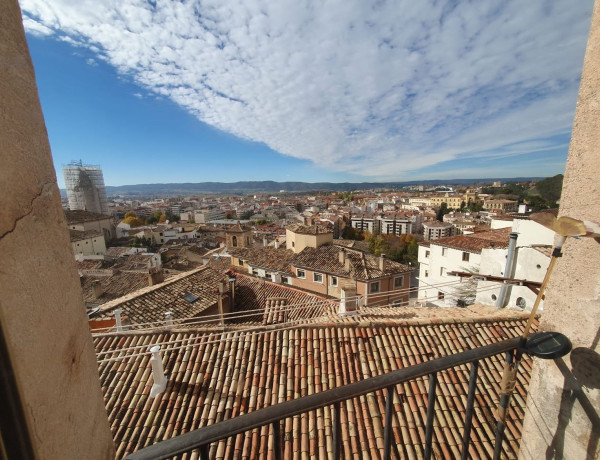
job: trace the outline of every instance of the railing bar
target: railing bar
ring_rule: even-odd
[[[202,444],[210,443],[254,429],[281,419],[299,414],[379,390],[388,386],[406,382],[433,373],[493,356],[517,348],[521,339],[518,337],[493,344],[429,361],[336,388],[284,402],[192,431],[168,440],[160,442],[131,454],[125,458],[129,460],[156,459],[165,459],[196,448]]]
[[[333,433],[333,458],[336,460],[340,460],[341,448],[341,432],[340,409],[340,402],[333,403],[333,421],[332,419],[333,427],[332,425]]]
[[[281,460],[282,451],[281,442],[280,421],[276,421],[272,423],[273,429],[273,442],[274,460]]]
[[[393,402],[394,386],[390,386],[386,388],[387,392],[386,397],[385,413],[384,430],[384,451],[383,460],[390,460],[391,451],[390,453],[391,446],[391,424],[392,416]]]
[[[502,445],[504,436],[505,426],[506,428],[505,421],[498,417],[497,425],[496,430],[496,435],[493,460],[499,460],[501,455]],[[510,399],[510,394],[501,393],[500,396],[499,406],[501,406],[506,411],[509,405]],[[511,364],[513,361],[513,353],[509,351],[505,355],[505,359],[506,363]]]
[[[204,444],[199,447],[200,460],[209,460],[209,444]]]
[[[433,424],[434,417],[435,403],[436,390],[437,382],[437,373],[431,373],[430,376],[430,382],[428,396],[427,421],[426,422],[426,436],[424,454],[424,460],[430,460],[431,456],[432,446]]]
[[[466,411],[462,444],[461,460],[467,460],[468,456],[468,450],[472,425],[473,409],[476,390],[477,377],[479,365],[479,361],[474,361],[471,367],[468,392]]]

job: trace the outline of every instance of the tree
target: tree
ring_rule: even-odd
[[[128,224],[132,228],[133,228],[145,225],[143,220],[139,218],[134,216],[130,216],[125,218],[122,222]]]
[[[132,211],[127,212],[124,216],[124,218],[135,217],[137,217],[136,213]]]
[[[342,238],[346,239],[355,240],[362,240],[365,238],[364,237],[358,229],[354,228],[353,228],[349,225],[347,225],[342,232]]]
[[[463,212],[465,210],[467,206],[465,201],[463,201],[465,200],[461,201],[460,210],[460,212]]]
[[[369,248],[370,252],[376,255],[379,255],[385,252],[387,245],[384,239],[381,235],[375,235],[369,232],[365,232],[365,241],[369,243]]]
[[[161,214],[161,217],[160,215],[158,223],[162,223],[166,222],[167,218],[166,214]],[[190,223],[192,223],[194,222],[193,218],[187,221]]]
[[[436,219],[441,222],[443,222],[443,217],[444,215],[449,213],[450,211],[446,202],[442,202],[436,216]]]

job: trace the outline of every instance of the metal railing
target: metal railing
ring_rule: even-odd
[[[521,337],[500,342],[433,360],[307,396],[277,404],[189,432],[142,449],[126,457],[127,460],[139,460],[164,459],[199,448],[201,459],[208,460],[210,444],[272,423],[274,459],[279,460],[282,454],[280,421],[290,417],[328,406],[333,406],[332,430],[333,438],[333,459],[340,459],[341,443],[340,402],[380,390],[386,389],[384,428],[384,449],[383,460],[389,460],[391,453],[392,432],[391,428],[394,388],[398,384],[410,381],[420,377],[429,376],[429,384],[425,439],[423,454],[424,460],[430,460],[432,452],[433,426],[438,372],[471,363],[470,375],[462,441],[461,459],[467,459],[479,365],[480,360],[504,353],[509,362],[520,346]],[[504,423],[497,422],[494,459],[499,459],[504,435]],[[505,408],[509,401],[503,394],[499,401]]]

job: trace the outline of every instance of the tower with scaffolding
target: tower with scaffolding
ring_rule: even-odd
[[[85,165],[80,161],[72,161],[71,163],[63,167],[63,172],[69,205],[69,210],[84,210],[101,214],[109,215],[108,203],[102,171],[99,165]]]

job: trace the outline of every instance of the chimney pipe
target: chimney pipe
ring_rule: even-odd
[[[168,328],[172,328],[174,325],[173,319],[172,312],[168,311],[165,314],[165,319],[166,325]]]
[[[160,345],[156,345],[150,348],[151,354],[152,352],[151,363],[154,383],[152,386],[149,397],[153,398],[162,393],[163,393],[166,387],[167,379],[164,373],[164,370],[162,362],[162,357],[160,351]]]
[[[516,259],[516,244],[518,233],[516,232],[511,232],[510,234],[509,245],[508,249],[505,269],[503,275],[506,278],[512,278],[514,275],[514,271]],[[497,300],[496,307],[499,308],[504,308],[507,302],[507,298],[510,296],[511,286],[505,283],[503,283]]]
[[[263,246],[266,247],[267,247],[268,243],[268,241],[266,237],[263,237]]]
[[[383,272],[385,268],[385,259],[386,255],[382,253],[380,256],[379,261],[379,270]]]
[[[277,238],[276,237],[274,245],[275,249],[278,249],[279,247],[279,242]]]
[[[339,252],[339,260],[340,264],[345,264],[346,256],[346,254],[345,249],[341,248]]]
[[[103,291],[101,284],[99,280],[94,280],[92,283],[94,298],[97,299],[102,295]]]
[[[118,308],[114,310],[114,315],[116,323],[116,330],[117,332],[121,332],[123,331],[121,315],[122,311],[122,308]]]

